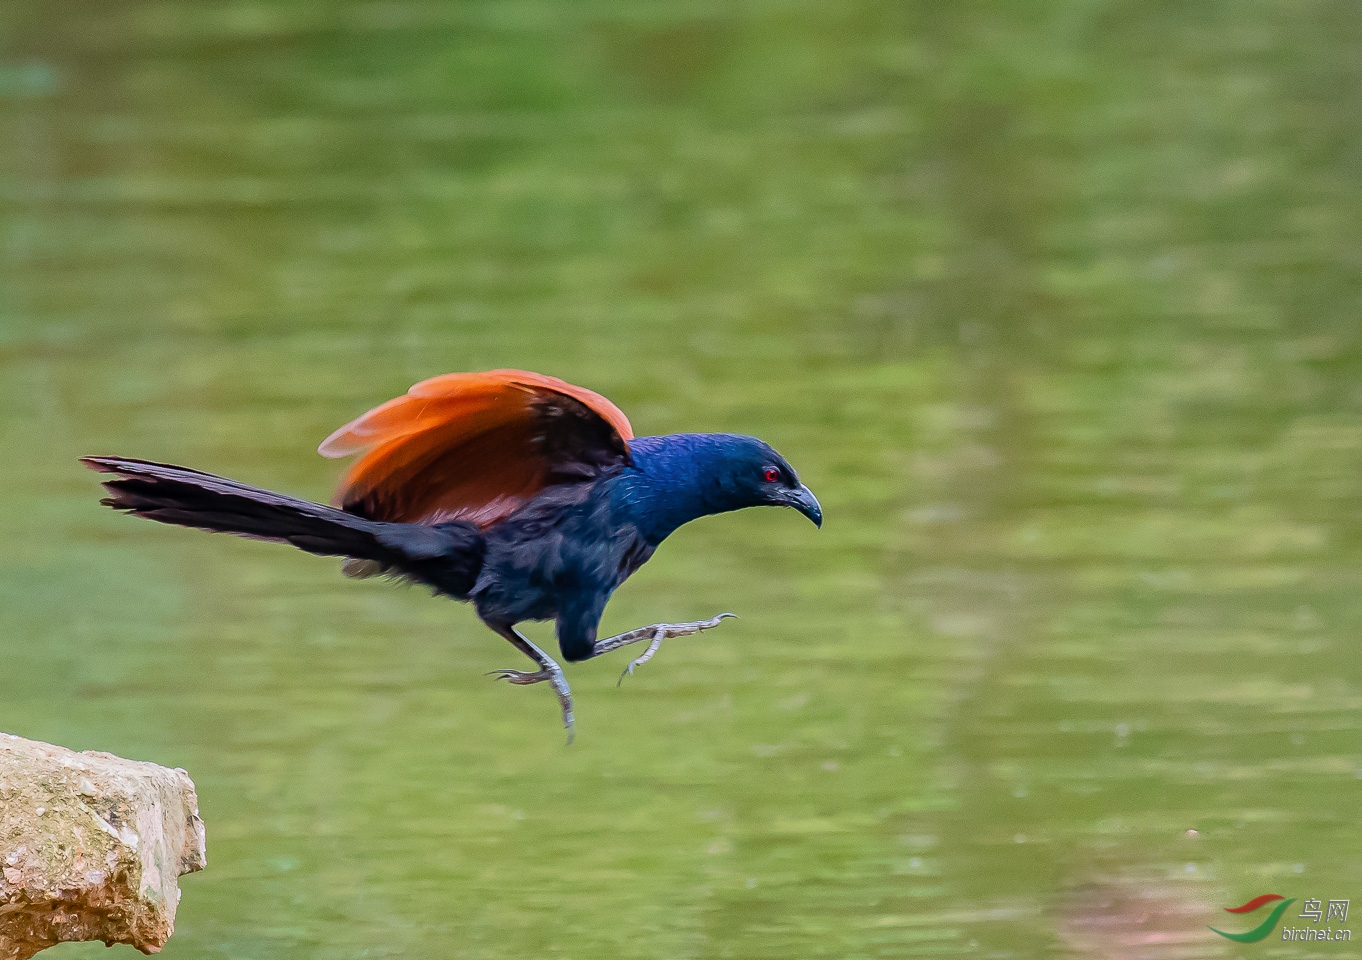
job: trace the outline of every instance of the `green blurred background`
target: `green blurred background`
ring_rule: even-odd
[[[1259,893],[1362,900],[1362,604],[1362,6],[1349,2],[856,2],[852,0],[291,3],[4,0],[0,29],[0,730],[187,767],[197,782],[209,836],[210,868],[189,879],[168,958],[736,958],[1345,956],[1347,946],[1220,942],[1204,925],[1247,928],[1219,911]],[[339,471],[312,451],[329,430],[427,375],[500,365],[553,373],[612,396],[642,434],[699,429],[756,433],[782,449],[825,503],[823,531],[782,510],[723,516],[685,527],[615,598],[604,628],[738,612],[720,631],[674,642],[618,690],[619,656],[571,669],[579,716],[577,744],[566,749],[550,691],[494,684],[482,674],[519,658],[465,609],[415,590],[341,579],[336,564],[276,547],[136,522],[105,510],[78,454],[109,453],[168,460],[325,500]],[[105,957],[98,945],[54,949],[52,957]]]

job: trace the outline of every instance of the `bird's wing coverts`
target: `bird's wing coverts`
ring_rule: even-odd
[[[552,377],[519,370],[499,370],[481,373],[450,373],[417,383],[403,396],[391,400],[335,431],[317,449],[331,459],[362,453],[343,480],[334,501],[340,508],[372,519],[396,522],[437,522],[460,518],[487,527],[550,484],[590,479],[612,466],[630,461],[627,441],[633,436],[629,420],[612,402],[596,393]]]

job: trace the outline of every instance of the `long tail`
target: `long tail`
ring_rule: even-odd
[[[382,570],[407,575],[460,597],[466,596],[481,565],[484,545],[480,532],[470,523],[428,525],[371,521],[346,512],[183,467],[141,460],[110,457],[85,457],[82,462],[95,470],[115,475],[102,483],[108,495],[101,503],[155,521],[274,542],[287,543],[313,554],[349,557],[377,563]]]

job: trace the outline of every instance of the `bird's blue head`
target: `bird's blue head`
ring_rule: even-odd
[[[660,437],[637,438],[629,442],[635,470],[642,475],[649,493],[646,509],[653,540],[660,540],[681,524],[701,516],[756,506],[783,506],[797,509],[818,527],[822,522],[821,506],[812,492],[801,483],[794,469],[772,446],[754,437],[729,434],[680,434]]]

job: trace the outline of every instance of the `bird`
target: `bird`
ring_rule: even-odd
[[[385,576],[425,585],[439,595],[470,603],[479,619],[533,662],[535,670],[494,670],[490,676],[518,685],[548,683],[556,693],[570,743],[576,717],[570,688],[561,665],[516,628],[523,622],[555,620],[559,652],[571,664],[647,641],[647,650],[628,664],[620,679],[651,658],[663,641],[711,630],[733,613],[690,622],[653,624],[607,638],[598,638],[599,622],[612,595],[678,527],[701,517],[754,506],[792,507],[821,528],[822,506],[785,458],[760,438],[728,433],[691,433],[636,437],[625,414],[605,396],[557,378],[524,370],[504,369],[433,376],[332,432],[317,449],[324,458],[356,457],[328,506],[180,466],[132,458],[89,456],[80,462],[111,477],[102,481],[107,507],[163,523],[287,544],[316,555],[344,557],[342,570],[351,577]]]

